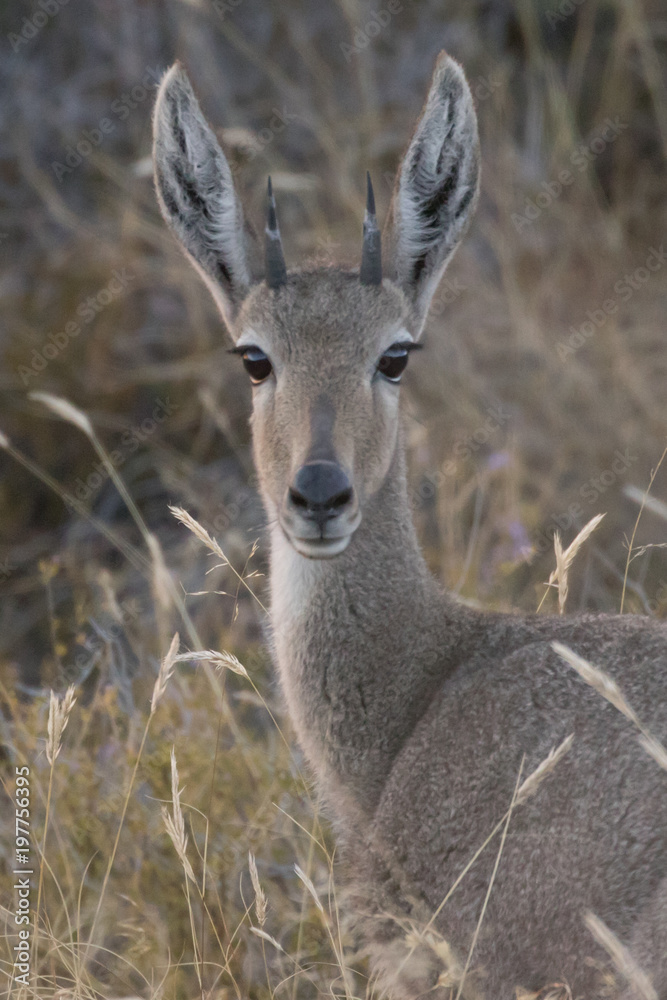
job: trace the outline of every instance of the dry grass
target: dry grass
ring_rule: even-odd
[[[667,771],[667,751],[657,738],[650,732],[638,717],[630,705],[615,681],[601,669],[593,665],[561,643],[555,641],[552,645],[555,651],[593,688],[622,714],[631,721],[640,733],[639,741],[644,750],[653,758],[660,767]]]
[[[112,107],[152,69],[181,57],[228,148],[252,216],[258,218],[268,170],[273,174],[289,263],[359,257],[365,168],[373,172],[380,215],[386,211],[391,175],[421,102],[435,52],[444,45],[464,63],[476,94],[483,142],[483,194],[478,217],[434,304],[422,357],[414,359],[406,383],[406,414],[415,515],[429,563],[444,584],[487,607],[536,609],[548,579],[546,607],[667,614],[667,551],[664,542],[667,479],[664,326],[667,266],[632,287],[626,283],[665,237],[667,140],[664,18],[658,0],[580,4],[572,16],[549,23],[558,3],[406,5],[382,33],[347,61],[342,50],[368,22],[371,8],[354,3],[304,6],[176,0],[66,6],[15,53],[6,37],[35,12],[27,0],[0,11],[3,147],[0,252],[4,254],[0,446],[0,759],[4,816],[14,796],[14,766],[30,766],[33,861],[40,866],[32,900],[40,915],[32,962],[39,980],[26,991],[12,979],[12,832],[1,824],[3,937],[0,960],[12,998],[307,998],[320,995],[363,996],[370,987],[339,914],[333,848],[283,717],[262,637],[265,555],[247,428],[249,397],[244,375],[229,355],[212,304],[159,221],[147,166],[152,90],[122,117]],[[114,129],[61,183],[50,166],[105,116]],[[574,178],[532,221],[516,222],[566,167]],[[592,147],[607,117],[622,122],[623,130],[580,168],[571,156]],[[514,809],[558,761],[563,748],[518,789]],[[571,564],[583,528],[604,512],[605,519]],[[128,273],[122,292],[102,304],[114,270]],[[466,956],[449,956],[452,989],[459,989]],[[419,927],[412,932],[448,957],[446,941]],[[643,732],[644,747],[664,766],[664,749]],[[81,332],[59,348],[57,337],[77,318]],[[566,984],[547,984],[539,997],[567,996]],[[78,311],[92,295],[97,309],[89,322]]]

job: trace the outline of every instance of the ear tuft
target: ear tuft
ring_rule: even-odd
[[[443,51],[438,58],[427,100],[397,177],[388,224],[393,276],[414,304],[416,333],[420,332],[426,317],[429,304],[446,266],[464,234],[473,212],[479,186],[479,143],[476,116],[471,94],[462,68]]]

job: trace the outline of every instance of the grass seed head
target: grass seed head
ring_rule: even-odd
[[[176,519],[186,526],[203,544],[213,552],[227,565],[228,561],[223,551],[218,543],[203,526],[184,509],[176,506],[170,506],[169,509]]]
[[[226,668],[239,675],[245,677],[249,676],[246,669],[234,655],[225,651],[220,652],[212,650],[203,650],[179,654],[174,657],[174,662],[180,662],[193,661],[198,662],[207,661],[212,662],[218,671]]]
[[[604,672],[591,664],[568,647],[558,642],[553,642],[552,647],[555,651],[560,656],[575,669],[582,679],[592,687],[628,719],[641,729],[641,725],[635,713],[624,697],[616,682]]]
[[[169,681],[172,675],[178,649],[180,642],[179,634],[175,633],[166,656],[162,660],[155,684],[151,701],[151,716],[156,710],[158,705],[166,690]]]
[[[72,709],[76,701],[74,685],[70,685],[61,700],[51,690],[47,731],[46,754],[49,764],[53,765],[61,750],[61,739]]]
[[[255,905],[257,921],[260,927],[263,927],[266,919],[267,903],[267,898],[261,886],[259,879],[256,862],[254,855],[249,851],[248,855],[250,876],[255,896]]]
[[[305,873],[298,864],[294,864],[294,869],[298,877],[302,882],[312,897],[317,907],[324,916],[324,908],[317,894],[316,890],[312,881]]]
[[[162,814],[167,832],[171,839],[175,849],[182,864],[186,875],[194,884],[196,880],[192,867],[187,855],[188,836],[185,832],[184,821],[180,800],[179,778],[174,749],[172,746],[171,757],[172,814],[170,815],[166,807],[162,806]]]
[[[162,550],[157,538],[149,532],[146,536],[146,542],[151,555],[152,567],[152,580],[155,597],[160,607],[166,610],[171,606],[171,581]]]
[[[599,514],[592,518],[576,536],[567,549],[563,550],[559,532],[554,535],[554,546],[556,558],[556,568],[550,575],[548,582],[549,586],[558,586],[559,611],[563,615],[569,590],[568,577],[569,570],[581,546],[597,527],[605,515]]]
[[[555,768],[564,755],[571,749],[575,736],[571,734],[557,747],[553,748],[549,754],[524,781],[519,788],[516,796],[515,805],[521,805],[534,793],[542,782]]]

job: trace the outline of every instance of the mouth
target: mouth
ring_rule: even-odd
[[[304,557],[315,560],[329,559],[341,554],[347,547],[362,519],[358,510],[351,519],[335,518],[322,527],[301,519],[279,518],[279,523],[283,534],[294,550]]]
[[[324,521],[318,521],[313,517],[294,516],[292,512],[281,512],[277,521],[285,538],[296,552],[305,557],[314,560],[322,560],[334,558],[344,552],[361,522],[361,514],[358,507],[338,516],[331,516]]]
[[[300,538],[285,532],[287,539],[298,553],[310,559],[328,559],[340,554],[346,549],[352,537],[352,533],[341,537],[329,538]]]

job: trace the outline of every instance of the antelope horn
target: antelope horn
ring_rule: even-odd
[[[369,171],[367,173],[367,201],[363,227],[363,237],[362,256],[360,272],[360,282],[365,285],[380,285],[382,281],[381,236],[377,223],[374,194]]]
[[[277,219],[275,198],[273,194],[271,178],[269,175],[268,182],[268,206],[267,221],[265,229],[265,262],[266,280],[269,287],[276,290],[287,282],[287,273]]]

